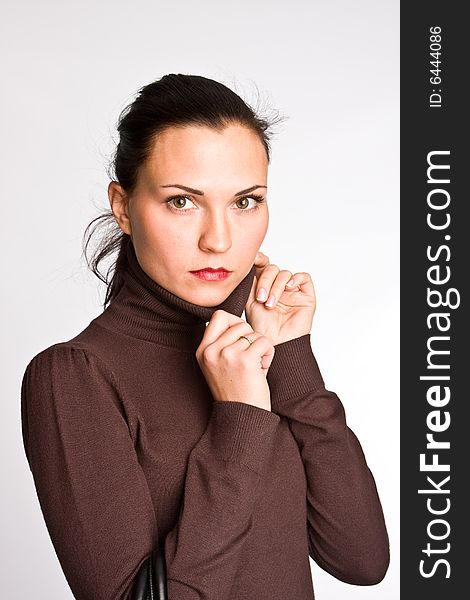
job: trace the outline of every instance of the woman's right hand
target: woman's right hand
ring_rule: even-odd
[[[241,318],[228,312],[219,309],[214,312],[207,326],[200,344],[196,351],[196,358],[208,384],[213,396],[216,401],[235,401],[253,405],[271,411],[271,403],[270,392],[266,377],[267,372],[274,355],[274,346],[268,337],[254,331],[250,325]],[[242,335],[248,337],[253,343],[249,343]]]

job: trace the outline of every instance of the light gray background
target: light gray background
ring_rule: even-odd
[[[72,597],[48,536],[22,446],[19,407],[20,381],[27,363],[40,349],[78,334],[100,311],[105,288],[89,273],[81,256],[81,238],[86,225],[107,203],[105,166],[117,138],[114,127],[120,110],[132,99],[138,88],[170,72],[199,74],[221,80],[254,104],[259,90],[267,105],[289,116],[273,140],[273,159],[269,174],[270,230],[261,250],[284,269],[310,271],[319,301],[312,331],[312,345],[328,388],[336,392],[344,404],[349,425],[359,437],[381,497],[391,540],[391,565],[384,581],[373,587],[352,586],[334,579],[311,562],[317,600],[397,599],[399,595],[399,6],[398,0],[228,1],[62,1],[2,1],[0,23],[1,64],[1,192],[3,215],[2,292],[1,296],[3,411],[2,425],[1,564],[2,592],[5,598],[67,599]]]

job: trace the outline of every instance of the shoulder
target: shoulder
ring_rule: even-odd
[[[125,413],[123,393],[114,373],[103,360],[88,348],[74,342],[58,342],[40,351],[32,358],[26,367],[21,384],[21,399],[22,415],[25,420],[32,416],[53,421],[59,420],[63,423],[69,419],[86,421],[106,417],[115,413],[124,418]]]
[[[48,388],[49,392],[54,392],[60,386],[77,386],[85,387],[91,384],[101,384],[117,388],[118,386],[114,372],[96,352],[85,344],[75,341],[54,343],[40,351],[31,358],[24,371],[22,381],[22,392],[27,388]]]
[[[63,366],[69,365],[77,365],[85,361],[91,365],[94,363],[99,364],[103,370],[110,370],[106,363],[97,351],[88,344],[74,339],[67,341],[55,343],[37,352],[30,360],[26,367],[26,371],[32,367],[50,365],[63,363]]]

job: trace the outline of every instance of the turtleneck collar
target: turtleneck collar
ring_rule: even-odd
[[[184,350],[195,351],[203,336],[206,324],[216,310],[221,309],[241,317],[246,304],[256,271],[254,263],[246,276],[225,300],[218,305],[209,307],[201,306],[190,302],[176,295],[160,285],[145,272],[138,261],[132,241],[129,239],[126,252],[127,263],[122,274],[124,283],[118,293],[101,315],[94,320],[108,329],[116,329],[124,334]]]

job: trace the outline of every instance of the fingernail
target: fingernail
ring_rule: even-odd
[[[292,287],[294,283],[294,279],[293,281],[292,279],[288,281],[286,285],[290,287]]]
[[[266,305],[271,307],[273,306],[275,302],[275,298],[274,295],[270,295],[269,299],[267,300]]]
[[[257,295],[257,300],[262,301],[266,300],[267,296],[267,292],[264,288],[260,288]]]

